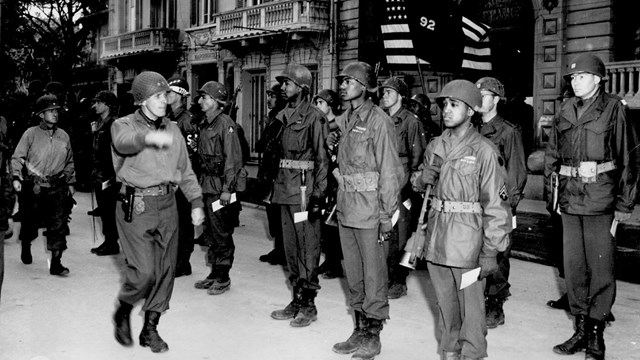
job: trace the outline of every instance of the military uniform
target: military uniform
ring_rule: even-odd
[[[356,312],[364,315],[367,319],[384,320],[389,318],[389,305],[387,297],[388,285],[388,275],[385,255],[379,233],[379,227],[382,222],[390,223],[393,215],[398,208],[398,203],[400,188],[399,184],[404,177],[397,149],[397,142],[392,131],[393,123],[388,116],[370,100],[366,101],[356,110],[349,109],[336,119],[343,133],[339,143],[338,158],[339,173],[337,177],[338,183],[337,208],[340,236],[344,260],[344,267],[349,287],[349,304]]]
[[[506,182],[512,214],[515,215],[518,204],[523,196],[523,192],[527,178],[527,170],[522,138],[520,131],[516,126],[502,118],[500,115],[497,115],[487,122],[481,125],[479,130],[482,135],[491,140],[493,144],[497,147],[503,160],[507,173],[507,178]],[[508,282],[510,267],[509,259],[511,246],[498,255],[499,272],[495,273],[487,278],[485,293],[488,297],[492,297],[497,299],[502,302],[511,295],[509,291],[510,285]]]
[[[554,172],[559,174],[558,206],[562,214],[564,258],[564,269],[570,308],[573,315],[582,315],[602,322],[609,313],[615,298],[615,276],[614,272],[615,240],[609,232],[615,211],[630,213],[634,207],[636,179],[635,165],[637,137],[634,129],[627,117],[627,106],[621,99],[601,91],[590,100],[583,101],[575,97],[568,100],[563,104],[556,118],[545,155],[545,175],[549,176]]]
[[[303,201],[307,204],[324,198],[327,184],[328,158],[324,143],[328,133],[328,125],[323,113],[313,106],[308,99],[303,99],[294,109],[286,108],[279,112],[277,117],[283,124],[279,170],[275,179],[272,202],[280,206],[285,255],[289,274],[289,280],[294,288],[294,292],[298,291],[306,304],[315,311],[313,300],[320,287],[317,270],[321,251],[320,246],[320,219],[312,215],[307,221],[294,223],[294,214],[306,210],[303,206]],[[301,186],[306,186],[306,191],[303,195]]]

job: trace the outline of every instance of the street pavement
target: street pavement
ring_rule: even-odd
[[[210,296],[192,286],[194,282],[205,277],[209,270],[205,264],[205,249],[198,246],[191,258],[194,274],[176,279],[171,308],[160,319],[159,332],[171,349],[167,353],[156,354],[138,345],[137,337],[143,322],[139,304],[134,310],[132,321],[135,344],[131,349],[120,346],[113,338],[112,316],[124,261],[122,256],[97,257],[89,252],[90,248],[100,243],[101,237],[94,238],[93,219],[85,213],[92,208],[90,193],[76,193],[77,204],[72,215],[71,230],[63,262],[72,272],[65,278],[48,275],[47,254],[42,235],[32,244],[34,263],[25,266],[19,261],[20,247],[16,234],[5,242],[5,278],[0,307],[0,360],[200,359],[297,360],[328,360],[349,359],[350,355],[337,355],[330,350],[332,345],[347,338],[354,327],[348,311],[345,280],[321,280],[322,287],[317,298],[318,320],[306,328],[291,328],[286,321],[273,321],[269,315],[272,310],[284,307],[291,300],[283,268],[259,262],[258,257],[272,249],[272,243],[266,236],[266,215],[260,207],[245,203],[234,237],[236,245],[235,263],[231,273],[232,286],[230,291],[220,296]],[[584,353],[568,356],[555,355],[550,348],[572,336],[572,318],[562,311],[547,308],[546,300],[558,298],[564,287],[553,268],[539,263],[513,259],[511,272],[512,296],[505,304],[506,324],[488,332],[489,359],[512,360],[584,359]],[[389,360],[438,359],[435,335],[437,311],[431,283],[426,270],[416,270],[408,278],[408,296],[391,301],[391,317],[381,334],[382,352],[376,359]],[[605,332],[608,360],[640,359],[640,285],[618,280],[617,298],[613,310],[616,320]]]

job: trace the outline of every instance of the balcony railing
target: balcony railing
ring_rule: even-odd
[[[186,32],[196,41],[196,45],[212,44],[221,41],[259,36],[263,34],[284,31],[306,30],[313,31],[324,31],[328,29],[329,23],[329,1],[316,1],[290,0],[284,1],[272,2],[217,14],[213,18],[211,23],[197,28],[187,29]]]
[[[630,60],[632,61],[613,62],[605,64],[608,80],[605,85],[607,92],[618,95],[619,96],[626,100],[630,108],[640,109],[640,60]]]
[[[175,51],[180,49],[179,38],[180,29],[152,28],[148,28],[141,30],[102,38],[101,43],[102,50],[101,55],[101,59],[105,59],[135,54],[143,52],[152,52]]]

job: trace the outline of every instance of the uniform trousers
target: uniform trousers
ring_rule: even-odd
[[[143,211],[138,210],[133,213],[131,222],[125,222],[122,206],[116,206],[116,221],[120,238],[120,244],[126,260],[122,285],[118,296],[119,300],[128,304],[134,305],[140,300],[145,299],[142,310],[162,312],[168,309],[174,285],[178,240],[178,216],[174,192],[166,195],[143,197],[144,207]]]
[[[387,296],[388,290],[388,272],[384,248],[380,241],[379,229],[360,229],[344,226],[339,222],[339,229],[343,255],[344,259],[343,263],[349,289],[349,304],[354,310],[362,312],[369,318],[384,320],[389,318],[389,304]]]
[[[98,208],[100,209],[100,215],[102,223],[102,232],[105,237],[105,242],[115,245],[117,244],[118,236],[118,232],[115,218],[117,217],[115,211],[118,194],[120,190],[120,184],[118,183],[110,186],[104,189],[101,186],[95,190]]]
[[[435,292],[438,307],[440,312],[437,335],[439,345],[437,350],[440,354],[444,351],[451,352],[458,352],[467,357],[474,359],[487,357],[487,343],[486,339],[487,331],[485,319],[484,281],[478,281],[460,291],[460,287],[462,274],[470,270],[439,265],[428,261],[427,267]]]
[[[192,224],[191,213],[192,208],[191,203],[187,200],[182,191],[179,188],[176,192],[176,199],[178,211],[178,218],[179,226],[178,254],[177,267],[190,265],[189,264],[190,257],[194,249],[194,225]]]
[[[266,204],[266,211],[270,236],[274,239],[274,252],[279,256],[284,256],[284,249],[282,233],[281,214],[280,206],[275,204]]]
[[[320,219],[311,219],[297,223],[294,222],[294,214],[301,211],[301,205],[290,205],[280,204],[284,252],[287,264],[289,275],[289,280],[292,286],[304,289],[315,290],[319,290],[320,286],[317,267],[318,268],[321,251],[320,236]]]
[[[584,216],[580,215],[573,215],[562,213],[564,269],[566,286],[571,313],[575,315],[584,315],[596,320],[602,321],[610,312],[615,299],[616,287],[614,269],[614,259],[616,247],[615,238],[611,235],[610,230],[614,214]]]
[[[509,244],[506,250],[497,254],[498,271],[486,278],[485,295],[487,296],[494,297],[501,300],[506,300],[511,294],[509,290],[510,289],[510,285],[508,281],[510,272],[510,262],[509,260],[512,241],[509,241]]]
[[[44,221],[47,231],[47,249],[51,251],[63,251],[67,249],[67,245],[65,232],[70,209],[66,205],[69,200],[69,191],[67,185],[52,187],[40,187],[38,194],[34,194],[33,187],[33,183],[25,181],[19,198],[20,204],[20,213],[22,214],[19,238],[22,241],[30,242],[38,237],[38,231],[40,226]]]
[[[207,234],[205,237],[208,247],[207,256],[207,261],[211,267],[211,273],[207,278],[223,281],[229,280],[229,272],[233,264],[235,251],[235,247],[232,235],[234,231],[235,225],[238,221],[239,212],[238,208],[230,204],[214,212],[212,208],[212,203],[220,199],[220,194],[208,194],[203,194],[205,206],[205,213],[208,220],[205,225],[204,230]]]

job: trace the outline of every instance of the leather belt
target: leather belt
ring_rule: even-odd
[[[613,161],[609,161],[604,163],[598,164],[594,161],[585,161],[580,163],[578,167],[573,167],[561,164],[559,174],[565,176],[571,177],[580,178],[582,182],[591,183],[596,182],[598,174],[605,173],[612,170],[616,169],[616,165]]]
[[[310,170],[314,168],[314,162],[312,161],[293,160],[289,159],[281,159],[280,162],[279,167],[283,169],[289,169],[306,170]]]
[[[336,178],[338,182],[339,189],[346,192],[355,192],[374,191],[378,189],[378,184],[379,174],[376,172],[367,172],[363,173],[359,173],[348,175],[337,175]]]
[[[153,186],[145,188],[135,188],[135,196],[159,196],[171,194],[173,190],[173,186],[170,184],[165,184],[161,185]],[[125,188],[123,186],[123,191]]]
[[[447,201],[443,201],[434,197],[431,201],[431,208],[437,211],[448,213],[482,213],[482,208],[479,202],[465,202]]]

